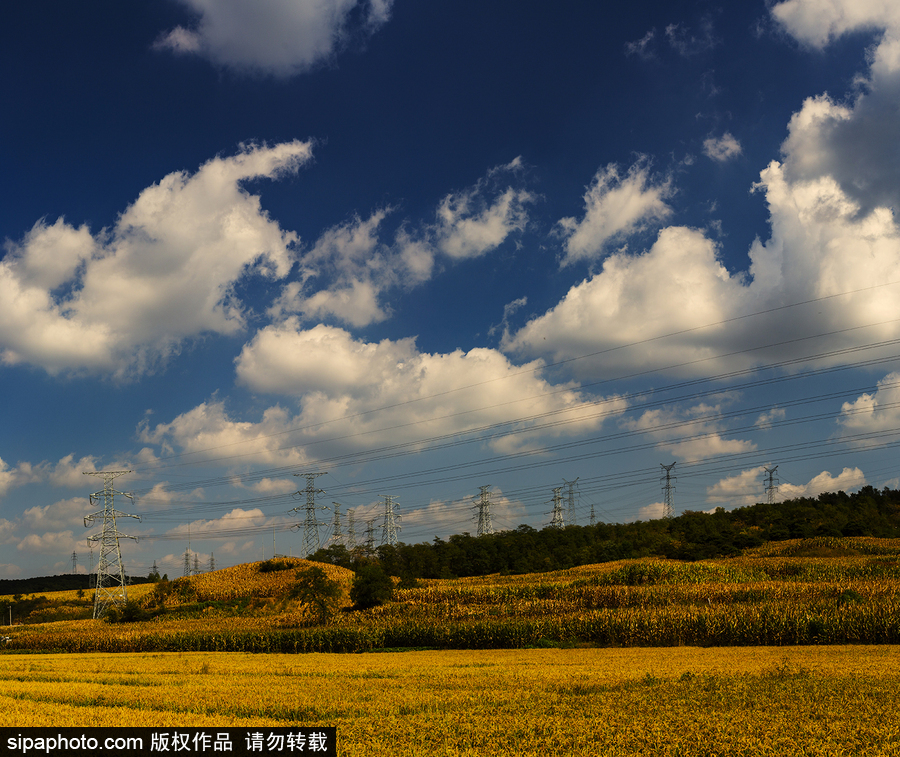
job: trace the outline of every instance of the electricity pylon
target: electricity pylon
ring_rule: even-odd
[[[475,507],[478,512],[477,530],[475,535],[480,536],[487,534],[493,534],[494,530],[492,522],[491,509],[491,498],[490,485],[479,486],[480,492],[480,499],[478,503]]]
[[[563,528],[565,524],[562,508],[562,499],[561,492],[563,487],[553,488],[553,505],[552,518],[550,526],[552,528]]]
[[[570,482],[564,479],[564,483],[566,483],[568,487],[568,505],[566,525],[576,525],[575,499],[574,492],[574,488],[575,484],[580,477],[576,477],[576,480]]]
[[[365,549],[370,554],[374,552],[374,526],[375,518],[366,520],[367,527],[366,528],[366,543]]]
[[[356,543],[355,522],[354,512],[351,508],[347,513],[348,517],[348,532],[347,543],[346,545],[349,550],[355,549],[357,545]]]
[[[395,513],[396,504],[394,495],[381,495],[384,499],[384,511],[382,533],[382,544],[386,544],[392,546],[396,546],[398,542],[397,533],[401,528],[396,521],[402,517]]]
[[[306,493],[306,504],[304,508],[306,516],[303,526],[304,530],[303,543],[303,556],[307,557],[320,548],[318,527],[325,524],[316,520],[316,513],[315,494],[325,492],[321,489],[315,489],[314,484],[315,478],[326,473],[322,472],[318,473],[294,474],[296,476],[304,476],[307,480],[306,488],[295,493],[294,497],[298,499],[301,494]],[[297,507],[289,512],[298,512],[301,508]],[[298,530],[299,524],[293,527]]]
[[[95,520],[101,517],[103,524],[101,533],[88,536],[88,543],[100,542],[100,551],[95,586],[94,618],[100,618],[111,604],[124,604],[127,600],[127,595],[125,574],[119,542],[119,538],[129,538],[137,541],[137,537],[122,534],[117,530],[116,517],[131,517],[140,521],[140,516],[123,513],[116,510],[114,506],[114,499],[116,495],[127,497],[133,501],[133,495],[114,490],[112,485],[115,478],[131,473],[133,471],[102,471],[98,472],[82,472],[86,475],[104,476],[104,490],[90,494],[90,504],[103,499],[103,509],[84,517],[85,528],[92,526]]]
[[[342,505],[337,502],[333,502],[334,510],[334,517],[332,531],[332,541],[336,544],[343,544],[344,541],[340,517],[340,509]]]
[[[665,481],[662,487],[665,496],[664,503],[664,518],[669,519],[673,518],[673,506],[675,486],[673,482],[678,479],[672,473],[676,463],[674,462],[669,465],[660,464],[665,472],[661,477],[661,481]]]
[[[765,482],[765,491],[767,495],[767,500],[768,504],[774,504],[774,499],[778,489],[778,481],[775,475],[778,465],[771,469],[764,468],[767,474]]]

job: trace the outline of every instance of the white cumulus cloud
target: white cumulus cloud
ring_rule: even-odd
[[[251,4],[240,0],[180,0],[199,17],[195,25],[188,28],[179,26],[162,35],[155,43],[156,48],[180,54],[200,55],[219,65],[237,70],[287,76],[304,72],[319,62],[327,60],[353,36],[371,34],[389,20],[393,0],[255,0]]]
[[[50,225],[40,220],[20,242],[7,244],[7,254],[0,264],[0,358],[5,364],[25,363],[42,367],[50,372],[114,373],[121,376],[147,371],[179,349],[184,341],[205,333],[233,334],[244,328],[244,307],[234,294],[234,285],[248,274],[276,279],[288,274],[296,234],[282,230],[261,208],[259,198],[242,188],[243,181],[294,172],[311,156],[310,144],[297,141],[273,146],[249,146],[234,156],[214,158],[193,174],[176,171],[146,190],[122,213],[113,228],[92,235],[85,227],[75,228],[61,219]]]

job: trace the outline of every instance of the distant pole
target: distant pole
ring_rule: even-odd
[[[344,542],[343,534],[340,516],[340,508],[342,507],[341,503],[333,502],[334,510],[334,516],[332,530],[332,542],[336,544],[343,544]]]
[[[778,481],[775,476],[778,466],[776,466],[772,469],[764,468],[767,474],[765,481],[765,491],[767,495],[767,504],[774,504],[775,499],[778,489]]]
[[[355,549],[357,545],[356,543],[355,522],[354,512],[351,508],[347,513],[348,517],[348,528],[347,547],[351,550]]]
[[[117,511],[114,506],[114,499],[116,495],[128,497],[133,500],[133,496],[113,489],[113,480],[133,471],[103,471],[101,472],[84,472],[85,475],[104,476],[104,489],[90,495],[90,503],[103,500],[103,509],[84,517],[84,527],[90,527],[95,520],[102,517],[102,530],[100,534],[94,534],[88,537],[88,542],[99,542],[101,547],[96,580],[95,599],[93,617],[100,618],[110,605],[127,602],[126,580],[119,540],[123,538],[138,539],[118,532],[116,524],[116,517],[130,517],[140,520],[139,516],[131,515]]]
[[[390,546],[396,546],[398,542],[397,532],[402,529],[397,522],[401,517],[395,513],[397,505],[395,495],[381,495],[384,500],[384,508],[382,534],[382,544],[386,544]]]
[[[491,498],[490,485],[479,486],[480,492],[480,499],[476,506],[477,512],[477,526],[476,535],[481,536],[494,533],[491,512]]]
[[[324,523],[316,520],[316,512],[315,495],[319,493],[325,493],[324,490],[315,488],[314,483],[317,476],[325,475],[325,471],[316,473],[294,474],[296,476],[304,476],[307,480],[306,488],[295,493],[295,498],[299,498],[304,492],[306,496],[305,512],[306,516],[303,526],[304,531],[303,542],[303,556],[307,557],[319,549],[320,544],[318,527]],[[302,508],[297,507],[289,512],[298,512]]]
[[[374,552],[374,528],[375,518],[366,520],[367,527],[366,528],[366,550],[370,553]]]
[[[566,483],[568,487],[568,508],[567,512],[566,525],[576,525],[576,516],[575,503],[574,486],[580,477],[576,477],[576,480],[570,482],[564,479],[564,483]]]
[[[673,509],[674,493],[675,489],[674,482],[676,478],[672,473],[675,467],[676,463],[674,462],[669,465],[660,464],[665,472],[661,477],[661,481],[664,481],[663,489],[665,497],[664,504],[664,518],[669,519],[673,518]]]
[[[561,492],[563,487],[553,488],[553,505],[552,518],[550,526],[552,528],[562,528],[565,524],[562,508],[562,499]]]

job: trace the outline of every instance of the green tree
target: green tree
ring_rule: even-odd
[[[394,585],[392,580],[377,563],[363,565],[356,571],[350,593],[350,597],[357,609],[364,609],[380,605],[390,600],[393,595]]]
[[[330,579],[322,568],[314,566],[300,571],[295,574],[296,582],[289,595],[312,607],[318,623],[326,623],[337,611],[342,592],[339,582]]]

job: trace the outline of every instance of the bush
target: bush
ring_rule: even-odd
[[[383,604],[393,597],[394,586],[393,581],[383,570],[379,565],[373,563],[360,567],[356,572],[350,593],[350,597],[356,609],[365,609]]]
[[[108,607],[103,616],[104,621],[110,624],[143,621],[149,619],[150,615],[142,609],[139,603],[133,600],[129,600],[122,604],[114,604]]]

